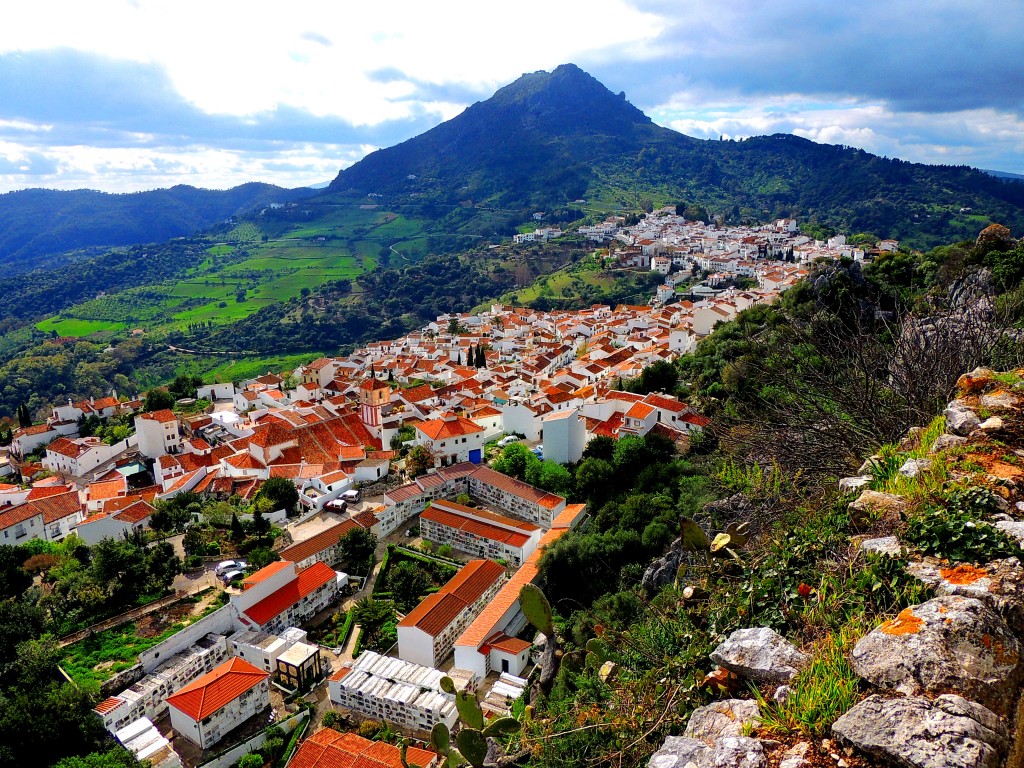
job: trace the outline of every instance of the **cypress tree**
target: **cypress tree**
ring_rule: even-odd
[[[236,512],[233,512],[231,522],[231,535],[233,540],[240,541],[244,536],[244,532]]]

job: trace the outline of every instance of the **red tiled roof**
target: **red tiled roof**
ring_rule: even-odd
[[[234,657],[168,697],[166,703],[175,708],[195,721],[200,721],[219,710],[269,677],[269,673],[260,669],[238,657]]]
[[[105,714],[123,704],[126,701],[120,697],[112,696],[106,699],[95,706],[93,710],[101,715]]]
[[[436,593],[429,595],[399,623],[400,627],[416,627],[431,636],[436,636],[452,623],[461,612],[478,600],[494,583],[504,575],[504,567],[490,560],[478,559],[469,562],[447,583]]]
[[[372,742],[354,733],[341,733],[329,728],[323,728],[305,740],[296,752],[289,764],[290,768],[402,768],[401,752],[399,748],[383,742]],[[406,751],[407,764],[424,768],[436,762],[438,756],[431,751],[409,746]]]
[[[350,531],[360,527],[358,523],[353,520],[346,520],[328,528],[320,533],[281,551],[280,555],[283,561],[300,562],[330,547],[337,545],[341,538]]]
[[[415,428],[432,440],[444,439],[452,437],[474,434],[485,431],[482,427],[470,420],[460,416],[454,418],[429,420],[415,426]]]
[[[282,560],[273,562],[252,574],[242,581],[243,590],[260,583],[270,577],[292,565],[292,563]]]
[[[472,535],[507,544],[516,547],[522,547],[528,542],[529,536],[523,533],[518,533],[463,516],[450,513],[444,510],[432,506],[421,514],[421,520],[427,520],[443,526],[457,530],[462,530]]]
[[[152,515],[154,508],[144,501],[140,500],[115,515],[115,519],[128,524],[134,524],[143,520]]]
[[[473,473],[474,478],[529,501],[549,509],[552,509],[565,501],[564,498],[544,491],[485,466],[477,466]]]
[[[524,650],[531,647],[531,643],[517,638],[510,637],[503,632],[485,642],[487,646],[513,655],[517,655]]]
[[[77,491],[71,491],[28,502],[28,506],[32,507],[44,515],[44,523],[49,524],[79,512],[82,508]]]
[[[655,411],[655,408],[642,402],[635,402],[625,413],[626,417],[637,419],[643,419],[645,418]]]
[[[267,597],[257,603],[246,611],[246,615],[259,625],[263,625],[312,592],[337,578],[336,573],[328,566],[320,561],[298,573],[298,577]]]
[[[173,414],[172,410],[165,409],[161,410],[139,414],[139,417],[148,420],[156,421],[161,423],[165,423],[175,421],[177,417]]]

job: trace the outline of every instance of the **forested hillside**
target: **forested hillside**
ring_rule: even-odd
[[[305,189],[289,190],[263,183],[246,183],[228,190],[207,190],[181,185],[172,188],[127,194],[111,194],[90,190],[63,191],[39,189],[27,189],[0,195],[0,264],[13,271],[30,270],[45,260],[65,254],[62,260],[69,260],[68,252],[99,247],[155,243],[204,230],[225,219],[271,203],[281,203],[307,196],[312,192]]]

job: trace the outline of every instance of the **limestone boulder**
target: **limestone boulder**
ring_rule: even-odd
[[[795,646],[772,629],[763,627],[736,630],[711,653],[711,660],[739,676],[756,682],[771,683],[786,683],[809,663],[809,658],[798,650]]]
[[[648,762],[648,768],[764,768],[767,764],[764,747],[758,739],[743,737],[725,737],[711,744],[699,739],[670,736]]]
[[[967,406],[958,404],[954,401],[950,406],[946,408],[944,414],[946,421],[946,428],[948,433],[965,437],[979,427],[980,421],[976,413]]]
[[[1007,728],[994,713],[982,706],[956,695],[942,695],[933,700],[920,697],[887,698],[876,694],[860,702],[835,722],[832,728],[833,734],[882,763],[915,768],[998,768],[1009,746]]]
[[[1017,397],[1013,394],[1004,390],[999,390],[994,392],[982,395],[979,401],[981,407],[985,408],[1004,409],[1016,407],[1018,401]]]
[[[967,438],[957,435],[946,433],[936,438],[929,451],[933,455],[967,443]]]
[[[755,700],[725,699],[696,709],[691,715],[683,734],[684,737],[712,742],[727,736],[742,736],[744,726],[753,724],[759,713],[759,706]]]
[[[898,472],[905,477],[910,478],[914,478],[931,468],[932,464],[932,460],[928,459],[909,459],[899,468]]]
[[[1024,637],[1024,568],[1016,558],[1008,558],[989,563],[980,567],[967,564],[945,566],[930,562],[911,563],[907,570],[911,575],[931,587],[940,595],[957,595],[980,600],[1000,615],[1017,637]],[[996,527],[1002,527],[1002,523],[996,523]]]
[[[865,539],[859,542],[859,547],[864,553],[893,557],[901,557],[903,554],[903,547],[896,536],[889,536],[885,537]]]
[[[955,693],[971,698],[1003,716],[1011,712],[1021,675],[1020,644],[1004,620],[990,607],[978,599],[956,595],[944,595],[917,606],[903,610],[897,617],[884,623],[863,637],[852,650],[851,657],[855,672],[877,687],[897,690],[910,696],[921,693]]]
[[[870,483],[872,479],[872,475],[859,475],[840,479],[838,485],[839,493],[850,494],[864,490]]]

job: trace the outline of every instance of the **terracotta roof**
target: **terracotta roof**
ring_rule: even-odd
[[[261,569],[255,572],[242,581],[243,589],[247,589],[250,587],[260,583],[270,577],[283,570],[292,566],[292,563],[283,560],[273,562]]]
[[[118,707],[126,701],[120,697],[112,696],[106,699],[95,706],[92,710],[102,715],[110,711]]]
[[[156,421],[161,423],[165,423],[175,421],[177,417],[173,414],[172,410],[165,409],[161,410],[139,414],[139,417],[148,420]]]
[[[531,643],[518,638],[510,637],[503,632],[487,640],[485,646],[499,650],[513,655],[517,655],[521,652],[531,647]]]
[[[135,524],[149,517],[155,511],[153,507],[144,501],[139,500],[122,511],[114,515],[114,519],[130,524]]]
[[[518,600],[521,587],[535,580],[539,573],[539,564],[544,548],[555,543],[569,528],[553,527],[543,535],[537,548],[501,588],[484,609],[456,641],[456,646],[470,646],[478,649],[500,628],[496,626],[508,611]]]
[[[360,527],[358,523],[353,520],[345,520],[305,540],[283,550],[279,553],[283,561],[300,562],[330,547],[337,545],[341,538],[350,531]]]
[[[416,429],[432,440],[444,439],[483,432],[484,428],[469,419],[460,416],[450,417],[431,420],[416,425]]]
[[[520,531],[512,531],[500,526],[462,514],[449,512],[435,503],[421,514],[420,519],[429,521],[456,530],[464,531],[472,535],[516,547],[523,547],[529,540],[530,536]]]
[[[95,446],[95,444],[87,444],[83,442],[75,441],[65,437],[60,437],[47,446],[46,451],[49,453],[54,453],[71,458],[76,458],[87,451],[90,448]]]
[[[416,627],[434,638],[438,635],[455,620],[458,615],[475,602],[499,579],[504,576],[504,567],[490,560],[480,559],[470,561],[447,583],[436,593],[429,595],[397,625],[401,627]]]
[[[535,503],[548,509],[552,509],[565,501],[564,498],[544,491],[485,466],[476,466],[473,474],[474,478],[524,499]]]
[[[49,524],[79,512],[82,508],[77,491],[67,492],[28,502],[28,505],[44,515],[44,523]]]
[[[655,411],[655,408],[642,402],[635,402],[625,413],[626,417],[637,419],[644,419]]]
[[[200,721],[219,710],[268,678],[270,674],[238,657],[234,657],[165,699],[167,703],[195,721]]]
[[[372,742],[354,733],[341,733],[329,728],[323,728],[306,739],[295,753],[289,764],[290,768],[402,768],[401,752],[399,748],[384,742]],[[424,768],[436,762],[438,756],[430,751],[411,746],[406,749],[406,760],[408,764]]]
[[[251,607],[245,612],[247,616],[259,625],[263,625],[312,592],[337,578],[336,573],[328,566],[320,561],[298,573],[298,577]]]

